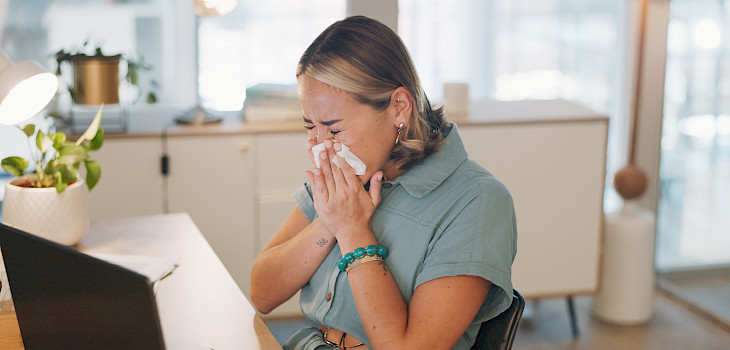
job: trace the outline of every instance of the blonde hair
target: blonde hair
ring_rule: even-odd
[[[357,101],[368,105],[377,111],[381,111],[388,107],[391,101],[392,91],[402,86],[409,91],[413,99],[412,114],[409,121],[400,134],[398,143],[394,145],[390,155],[399,169],[407,169],[420,162],[438,149],[448,133],[449,124],[445,120],[442,108],[433,109],[424,92],[414,66],[405,46],[396,33],[382,23],[364,16],[352,16],[332,24],[319,35],[304,52],[297,67],[296,77],[305,75],[351,94]]]

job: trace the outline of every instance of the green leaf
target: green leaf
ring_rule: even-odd
[[[1,167],[6,171],[11,174],[15,176],[22,176],[24,171],[28,166],[28,161],[20,157],[15,156],[11,156],[4,159],[0,162]]]
[[[94,151],[99,149],[102,147],[104,140],[104,133],[103,129],[99,129],[94,137],[90,141],[88,148],[89,151]]]
[[[45,153],[53,144],[52,140],[46,134],[39,130],[36,136],[36,145],[40,151],[41,153]]]
[[[62,193],[67,187],[67,183],[59,180],[63,177],[62,176],[60,171],[56,173],[55,172],[54,176],[57,180],[55,182],[55,186],[57,193]]]
[[[27,124],[29,125],[26,125],[22,128],[21,129],[25,134],[27,137],[31,137],[35,132],[35,125],[31,124]]]
[[[102,114],[102,110],[104,105],[102,104],[93,120],[87,129],[80,138],[76,141],[76,145],[80,145],[83,141],[87,140],[91,140],[92,138],[96,136],[98,130],[101,122]]]
[[[126,77],[129,82],[133,85],[137,85],[138,79],[137,69],[136,65],[130,63],[128,66],[128,72]]]
[[[58,132],[54,135],[53,140],[53,147],[58,150],[62,147],[65,142],[66,142],[67,138],[66,134],[62,132]]]
[[[64,165],[60,166],[61,178],[56,181],[61,181],[67,184],[78,179],[78,170],[73,168],[74,167],[69,168],[68,166]]]
[[[88,158],[87,150],[82,146],[76,144],[68,143],[62,146],[59,150],[58,161],[64,164],[70,165],[74,163],[80,162]]]
[[[153,104],[157,102],[157,98],[155,93],[153,92],[149,92],[147,96],[146,102],[149,104]]]
[[[87,160],[85,164],[87,170],[86,181],[89,190],[90,192],[98,182],[100,178],[101,174],[101,168],[97,161]]]
[[[53,174],[59,170],[60,169],[60,165],[58,161],[54,160],[52,160],[46,164],[44,173],[47,174]]]

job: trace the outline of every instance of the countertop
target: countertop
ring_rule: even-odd
[[[587,108],[568,101],[558,99],[551,100],[499,101],[495,100],[471,101],[468,113],[460,115],[449,114],[447,109],[447,119],[461,125],[481,125],[527,123],[546,123],[588,121],[608,121],[608,117],[595,112]],[[105,138],[158,137],[165,135],[171,137],[234,134],[251,134],[297,132],[303,132],[303,125],[301,120],[281,120],[246,122],[240,117],[240,112],[235,112],[224,115],[220,123],[197,125],[178,124],[174,122],[175,117],[174,113],[162,113],[154,117],[135,117],[133,112],[126,132],[106,132]]]

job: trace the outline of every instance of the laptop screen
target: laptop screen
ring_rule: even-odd
[[[0,249],[4,262],[21,332],[26,349],[97,349],[101,348],[138,349],[165,349],[155,298],[150,281],[144,276],[126,269],[81,253],[76,250],[27,233],[0,223]]]

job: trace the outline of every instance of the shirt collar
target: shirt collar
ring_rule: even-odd
[[[457,129],[456,124],[451,123],[451,130],[445,139],[445,143],[440,146],[436,152],[432,154],[423,161],[410,169],[393,181],[393,183],[402,185],[410,195],[417,198],[421,198],[427,195],[445,181],[457,168],[462,163],[467,159],[467,154]]]

